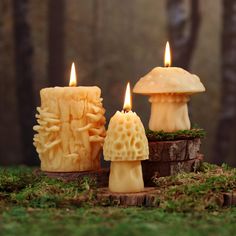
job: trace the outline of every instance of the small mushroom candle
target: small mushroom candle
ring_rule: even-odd
[[[149,129],[155,131],[160,131],[171,132],[179,130],[189,130],[191,126],[188,111],[187,103],[189,99],[192,94],[205,91],[205,89],[198,76],[191,74],[187,71],[181,68],[175,67],[170,67],[171,63],[170,50],[169,43],[167,42],[165,53],[165,67],[157,67],[155,68],[137,82],[133,90],[135,94],[137,93],[150,96],[151,108],[151,114],[149,122]]]
[[[108,127],[107,134],[105,140],[103,149],[104,153],[104,159],[111,162],[110,170],[109,183],[109,190],[112,192],[118,192],[122,193],[133,192],[139,192],[144,189],[144,185],[142,173],[141,160],[148,159],[149,151],[148,147],[148,143],[143,125],[139,117],[135,112],[131,111],[130,87],[129,84],[127,86],[125,100],[124,104],[123,111],[117,111],[111,119]]]
[[[34,137],[34,144],[41,160],[41,168],[43,171],[54,172],[69,172],[95,170],[100,169],[100,153],[105,134],[105,119],[104,115],[105,111],[102,104],[101,91],[97,86],[89,87],[76,86],[76,76],[74,62],[71,69],[70,86],[68,87],[63,87],[45,88],[40,91],[41,101],[41,106],[37,108],[38,114],[36,114],[38,125],[35,125],[33,129],[37,132]]]

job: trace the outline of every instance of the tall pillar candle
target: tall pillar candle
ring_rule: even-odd
[[[41,102],[41,106],[37,108],[38,113],[36,116],[38,123],[33,129],[37,132],[34,137],[34,144],[41,160],[41,168],[43,171],[58,172],[68,172],[81,171],[96,170],[100,168],[100,153],[105,134],[105,119],[104,115],[105,111],[102,104],[101,91],[97,86],[89,87],[75,87],[75,79],[76,77],[74,67],[72,66],[70,87],[63,87],[45,88],[40,91]]]

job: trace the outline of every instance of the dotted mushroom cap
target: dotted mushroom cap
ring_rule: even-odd
[[[138,81],[134,87],[133,92],[143,94],[149,95],[147,94],[168,93],[183,93],[190,94],[205,91],[205,88],[201,82],[198,76],[192,74],[185,70],[181,68],[175,67],[156,67]]]
[[[135,112],[131,111],[127,113],[117,111],[115,115],[111,119],[108,128],[103,148],[104,156],[104,160],[117,161],[132,161],[143,160],[148,159],[149,153],[148,143],[144,128],[142,123],[140,119]]]

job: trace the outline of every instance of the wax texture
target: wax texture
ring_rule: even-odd
[[[151,114],[152,114],[149,121],[149,129],[155,131],[160,131],[162,130],[166,132],[173,132],[179,130],[189,130],[191,126],[189,117],[188,112],[187,102],[189,101],[189,96],[188,96],[184,94],[157,94],[152,96],[151,96],[149,100],[151,103]]]
[[[127,113],[117,111],[110,121],[107,132],[103,149],[104,149],[104,159],[114,161],[130,161],[143,160],[148,159],[149,150],[148,149],[148,143],[143,125],[140,119],[135,112],[130,111]]]
[[[125,193],[142,191],[144,187],[142,172],[141,160],[145,160],[149,158],[149,153],[148,142],[143,125],[140,119],[136,113],[131,111],[127,112],[121,112],[117,111],[111,119],[108,127],[107,134],[105,140],[103,149],[104,155],[104,159],[109,161],[110,159],[111,163],[109,181],[109,191],[114,192]]]
[[[127,193],[138,192],[143,191],[144,187],[144,183],[143,179],[141,161],[123,161],[119,162],[111,162],[110,170],[109,183],[109,190],[112,192],[123,193]]]
[[[135,85],[133,89],[134,93],[146,94],[167,93],[185,93],[189,94],[201,92],[205,91],[205,88],[201,82],[198,76],[190,73],[182,68],[174,67],[156,67],[138,81]]]
[[[97,87],[65,87],[45,88],[40,91],[41,101],[41,106],[37,108],[38,114],[36,114],[38,125],[34,126],[34,130],[37,132],[34,137],[34,144],[41,160],[41,168],[43,171],[58,172],[68,172],[81,171],[96,170],[100,168],[100,154],[105,135],[105,119],[104,115],[105,111],[102,105],[101,90]]]
[[[189,130],[191,127],[188,111],[187,103],[189,100],[189,96],[195,93],[201,92],[205,91],[205,88],[201,82],[198,76],[192,74],[185,70],[181,68],[175,67],[156,67],[138,81],[134,87],[133,91],[137,93],[150,96],[149,102],[151,103],[151,113],[149,123],[149,129],[154,131],[158,131],[173,132],[179,130]]]

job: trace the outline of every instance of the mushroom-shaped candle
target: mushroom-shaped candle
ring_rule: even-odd
[[[148,159],[149,152],[148,147],[148,143],[143,125],[139,117],[136,113],[131,111],[130,93],[130,89],[129,84],[127,86],[124,107],[123,111],[117,111],[110,121],[108,128],[107,135],[105,139],[103,150],[104,150],[104,159],[111,162],[109,181],[109,190],[112,192],[118,192],[122,193],[133,192],[138,192],[144,190],[144,185],[142,173],[141,160]]]
[[[157,67],[155,68],[137,82],[133,90],[135,94],[136,93],[150,96],[151,108],[151,114],[149,124],[149,129],[155,131],[160,131],[171,132],[179,130],[190,130],[190,119],[189,119],[187,103],[189,100],[189,96],[195,93],[206,91],[198,76],[192,74],[185,70],[181,68],[175,67],[170,67],[171,62],[170,57],[170,50],[168,41],[166,47],[165,60],[165,67]]]

